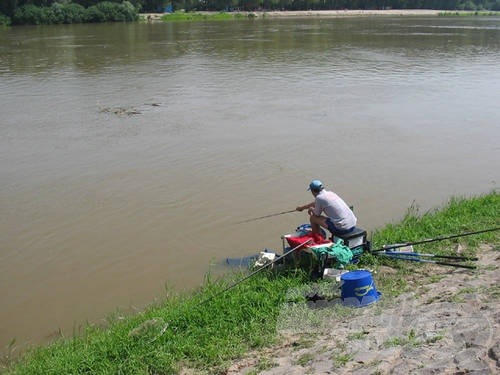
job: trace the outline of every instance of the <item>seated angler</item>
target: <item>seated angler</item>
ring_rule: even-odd
[[[321,227],[327,229],[332,233],[332,237],[350,233],[354,230],[357,220],[353,212],[341,197],[333,192],[325,189],[321,181],[317,180],[313,180],[309,185],[309,189],[316,200],[305,205],[296,207],[296,211],[302,211],[307,208],[310,216],[310,221],[313,237],[320,236]]]

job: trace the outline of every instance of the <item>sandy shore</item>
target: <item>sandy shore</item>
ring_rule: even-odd
[[[303,374],[467,374],[500,374],[500,303],[498,267],[500,263],[500,248],[484,245],[479,252],[478,271],[431,265],[417,269],[408,278],[409,285],[415,285],[414,290],[394,298],[382,295],[378,302],[358,309],[351,307],[352,313],[342,315],[332,306],[295,306],[293,310],[284,306],[277,328],[281,338],[280,343],[268,348],[251,353],[240,360],[234,362],[226,374],[296,375]],[[382,267],[375,276],[375,280],[394,270],[388,267]]]
[[[398,10],[392,9],[390,10],[321,10],[315,11],[311,10],[307,11],[277,11],[255,12],[251,12],[258,16],[275,17],[304,17],[308,16],[319,17],[333,17],[356,16],[377,16],[381,15],[390,16],[434,16],[443,11],[435,10],[425,10],[421,9],[409,10]]]

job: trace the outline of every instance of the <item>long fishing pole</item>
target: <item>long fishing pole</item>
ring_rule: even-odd
[[[295,208],[294,210],[285,211],[277,213],[267,215],[259,217],[249,219],[237,222],[234,224],[239,224],[248,222],[262,219],[271,217],[285,214],[289,213],[296,212]]]
[[[411,242],[401,243],[389,245],[385,245],[381,248],[376,250],[372,250],[371,253],[377,252],[381,252],[393,249],[409,246],[427,243],[445,240],[455,238],[478,234],[500,230],[500,226],[495,228],[471,232],[468,232],[460,234],[446,236],[442,236],[434,238]]]
[[[416,257],[411,257],[395,256],[387,254],[381,253],[383,254],[378,254],[376,255],[383,256],[384,256],[391,259],[402,260],[417,261],[415,262],[431,263],[439,265],[443,265],[456,267],[470,269],[476,269],[476,265],[468,265],[456,263],[452,263],[437,261],[432,260],[428,259],[423,259]]]
[[[434,258],[447,259],[459,261],[476,261],[479,259],[476,257],[457,256],[445,255],[439,255],[426,253],[410,252],[399,252],[387,251],[383,253],[383,255],[387,255],[407,257],[427,257]]]
[[[251,273],[240,280],[234,283],[223,290],[209,297],[205,300],[200,303],[202,304],[206,303],[215,297],[220,295],[226,292],[235,287],[256,274],[260,272],[264,269],[278,262],[278,261],[291,254],[295,251],[313,240],[312,238],[311,238],[298,245],[282,255],[278,257],[271,262],[267,263]]]

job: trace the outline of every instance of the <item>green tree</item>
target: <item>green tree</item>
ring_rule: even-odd
[[[38,25],[44,23],[45,17],[44,10],[40,7],[30,4],[28,4],[16,9],[14,13],[12,18],[13,24],[25,24]]]

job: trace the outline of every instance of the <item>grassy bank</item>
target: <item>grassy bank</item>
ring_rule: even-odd
[[[165,13],[161,18],[162,21],[167,22],[190,21],[197,21],[214,20],[218,21],[238,19],[251,18],[250,14],[246,15],[238,12],[234,13],[218,12],[176,12],[172,13]]]
[[[453,17],[458,16],[463,17],[486,16],[498,16],[500,12],[494,11],[445,11],[413,9],[405,9],[401,10],[344,10],[290,11],[270,11],[226,12],[222,11],[218,12],[209,11],[193,12],[188,12],[180,11],[171,13],[159,14],[140,14],[140,20],[144,22],[157,21],[170,22],[219,20],[251,19],[260,18],[299,17],[340,17],[381,16],[430,16]]]
[[[284,302],[287,291],[309,282],[305,272],[290,269],[279,272],[262,272],[238,284],[244,274],[234,274],[223,280],[212,280],[208,275],[204,288],[182,296],[172,292],[170,296],[160,304],[152,306],[142,313],[131,317],[116,315],[109,318],[109,324],[105,327],[90,325],[74,337],[60,340],[50,345],[32,350],[16,363],[4,367],[5,373],[14,374],[175,374],[183,367],[195,368],[199,371],[206,370],[210,373],[222,373],[231,360],[254,348],[271,344],[276,338],[276,321]],[[447,205],[431,212],[419,213],[417,208],[411,206],[401,223],[388,225],[373,234],[373,248],[378,248],[384,244],[413,241],[445,235],[492,228],[500,225],[500,196],[497,192],[469,199],[453,198]],[[425,264],[386,260],[367,254],[356,267],[370,267],[377,270],[377,288],[385,295],[395,295],[408,289],[407,277],[426,268]],[[475,254],[481,241],[498,244],[500,230],[475,236],[469,236],[422,245],[418,250],[444,254],[453,254],[459,242],[464,248],[464,254]],[[393,270],[390,275],[383,272],[383,267],[389,267]],[[236,283],[235,288],[222,292]],[[419,282],[424,282],[423,278],[419,277]]]

